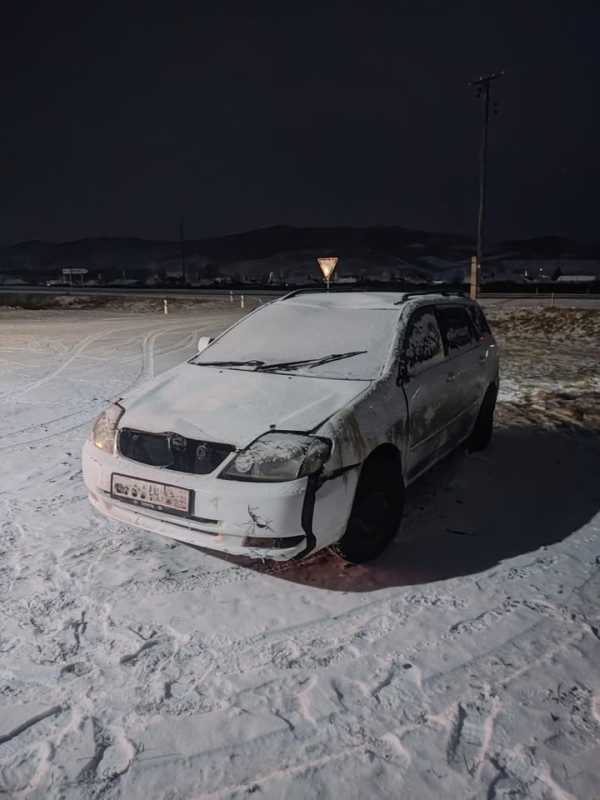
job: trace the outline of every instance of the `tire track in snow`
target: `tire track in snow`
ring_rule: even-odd
[[[4,401],[18,399],[33,390],[56,378],[76,360],[91,345],[96,343],[104,338],[125,333],[136,330],[139,326],[132,326],[130,322],[124,322],[125,327],[119,327],[108,330],[102,330],[86,337],[75,346],[64,361],[45,375],[22,388],[0,395],[0,401]],[[162,332],[177,332],[181,329],[189,328],[191,324],[198,325],[197,321],[185,322],[178,320],[172,323],[162,323],[160,328],[155,328],[144,337],[144,347],[148,337],[155,333],[158,335]],[[131,339],[127,340],[125,344],[136,340],[140,336],[134,335]],[[152,350],[149,354],[149,359],[153,358]]]
[[[46,435],[27,440],[21,440],[0,446],[0,451],[12,449],[16,447],[33,446],[47,441],[63,434],[72,432],[93,421],[97,415],[106,405],[108,400],[104,399],[90,407],[89,411],[80,409],[65,415],[42,422],[33,424],[12,432],[0,436],[0,441],[4,441],[25,432],[51,426],[77,415],[84,415],[83,419],[75,425],[61,428],[57,431],[50,432]],[[162,327],[148,332],[144,337],[142,343],[142,366],[133,381],[118,390],[115,394],[125,393],[131,389],[140,381],[154,377],[155,351],[155,342],[162,335],[179,332],[188,328],[189,323],[181,327],[175,325],[166,329]],[[61,367],[35,384],[31,384],[25,391],[33,389],[45,382],[51,380],[69,364],[65,362]],[[107,335],[112,335],[112,333],[95,336],[92,340],[95,342]],[[82,354],[83,346],[78,353],[73,355],[69,363]],[[166,353],[174,352],[182,348],[176,347]],[[157,356],[162,356],[163,352],[159,352]],[[191,337],[186,337],[186,342]]]
[[[271,655],[264,650],[265,646],[273,647],[292,638],[296,645],[296,656],[290,656],[289,668],[296,659],[300,667],[299,646],[310,643],[312,653],[317,639],[322,638],[328,649],[338,638],[339,632],[351,630],[349,641],[360,637],[360,630],[373,628],[372,619],[384,620],[388,633],[406,623],[406,612],[415,613],[421,609],[462,609],[463,615],[435,640],[421,640],[419,651],[439,647],[446,641],[486,631],[497,625],[499,621],[518,611],[524,610],[547,615],[555,615],[554,606],[527,600],[514,600],[508,597],[499,605],[488,609],[471,619],[465,617],[464,613],[474,601],[459,599],[456,595],[432,592],[406,594],[402,589],[396,593],[360,605],[338,614],[254,635],[233,641],[229,640],[214,652],[215,659],[221,663],[229,665],[225,674],[236,674],[260,668],[270,661]],[[244,565],[189,574],[174,573],[149,580],[133,581],[111,589],[111,596],[113,600],[150,593],[154,595],[188,592],[214,591],[228,584],[259,580],[265,575],[285,578],[286,572],[297,570],[296,563],[253,566],[252,570]],[[547,565],[542,562],[531,564],[522,577],[530,577],[537,571],[543,572]],[[502,573],[508,577],[515,569],[510,567]],[[557,619],[568,613],[556,610]],[[468,579],[469,585],[475,585],[476,578]],[[243,664],[238,668],[234,666],[240,658]],[[363,616],[366,620],[363,626],[359,621]],[[315,661],[319,660],[318,649]]]
[[[194,767],[193,773],[203,777],[186,787],[191,796],[225,798],[271,781],[280,781],[312,769],[321,769],[350,753],[373,753],[384,762],[394,757],[385,750],[391,734],[400,740],[407,730],[445,728],[448,739],[448,760],[471,791],[464,794],[469,797],[481,784],[482,770],[492,751],[493,723],[501,702],[493,699],[492,694],[501,692],[506,685],[538,667],[541,660],[553,659],[579,635],[567,636],[557,622],[546,620],[540,638],[551,643],[536,661],[521,658],[521,662],[489,682],[488,696],[492,698],[473,719],[469,720],[470,705],[467,691],[462,713],[452,715],[452,699],[456,694],[456,679],[468,677],[476,667],[473,660],[442,674],[448,684],[442,693],[439,686],[425,683],[422,691],[407,694],[396,682],[386,694],[384,713],[374,698],[365,693],[361,702],[354,698],[347,700],[339,688],[331,693],[329,702],[337,705],[337,710],[328,712],[326,708],[310,722],[290,719],[289,711],[279,705],[290,698],[290,691],[273,691],[270,704],[255,706],[245,713],[271,713],[275,719],[285,717],[289,722],[267,733],[257,734],[191,755],[165,757],[157,767],[162,769],[166,759],[172,765],[179,763]],[[538,637],[537,625],[512,639],[524,648]],[[231,764],[230,782],[223,787],[221,767],[224,763]],[[261,686],[244,690],[255,696]]]
[[[195,792],[214,792],[214,797],[226,797],[238,791],[303,775],[309,770],[320,770],[352,753],[370,758],[369,753],[373,753],[384,762],[399,757],[384,746],[391,736],[399,737],[407,727],[398,729],[393,722],[408,714],[409,720],[420,713],[431,714],[432,704],[446,703],[455,692],[455,685],[473,670],[479,675],[483,671],[470,661],[436,678],[452,684],[441,692],[436,680],[433,684],[425,683],[425,697],[419,691],[413,697],[400,690],[397,680],[390,683],[390,691],[384,693],[384,714],[375,699],[370,700],[367,692],[362,706],[346,699],[339,688],[336,693],[339,709],[332,713],[314,717],[312,722],[293,717],[284,703],[301,693],[302,685],[297,679],[295,692],[289,686],[276,690],[264,707],[266,712],[292,721],[269,734],[253,736],[244,741],[195,754],[166,759],[169,763],[186,767],[181,776],[190,772],[189,767],[193,766],[193,772],[204,777],[189,787],[190,797]],[[482,717],[472,730],[476,746],[470,745],[466,738],[459,738],[454,749],[457,772],[469,783],[477,781],[491,744],[494,729],[489,724],[489,718]],[[535,630],[536,626],[511,640],[518,640],[518,650],[522,650],[520,664],[515,663],[515,669],[494,674],[492,684],[498,686],[515,679],[538,665],[523,656],[528,650],[527,641],[534,637],[553,644],[542,653],[545,659],[554,658],[561,647],[568,647],[571,639],[564,636],[557,618],[544,621],[551,626],[540,633]],[[236,773],[231,775],[232,780],[224,786],[214,771],[221,764],[228,763],[232,753],[235,757]],[[468,624],[452,626],[455,636],[468,637],[473,633]],[[128,730],[141,718],[134,714],[122,722]],[[136,763],[149,764],[143,757],[132,764],[132,780],[137,780]],[[249,690],[259,699],[264,688],[260,685]],[[138,683],[143,677],[146,688],[148,675],[142,672],[133,677]],[[432,613],[437,613],[437,605],[424,605]],[[316,670],[307,666],[304,671],[314,676]],[[415,723],[414,727],[427,726],[427,721]],[[505,650],[505,643],[499,643],[495,649]],[[234,708],[240,703],[233,696]],[[101,692],[110,691],[107,685]],[[226,661],[226,647],[222,655]],[[264,686],[273,686],[269,680]],[[164,765],[165,758],[157,761]]]
[[[66,709],[60,705],[56,705],[41,713],[30,718],[4,735],[0,735],[0,745],[10,741],[34,725],[50,717],[57,715]]]
[[[0,396],[0,401],[13,400],[22,397],[26,394],[60,375],[65,369],[69,367],[88,346],[99,339],[106,336],[105,332],[92,334],[84,338],[71,352],[68,358],[60,365],[41,378],[14,392],[10,392]]]

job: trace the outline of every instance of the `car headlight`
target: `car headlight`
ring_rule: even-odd
[[[115,453],[116,445],[117,426],[119,421],[125,410],[118,404],[112,404],[96,419],[92,431],[92,441],[96,447],[110,453]]]
[[[289,481],[318,472],[327,460],[331,451],[331,441],[312,436],[290,433],[273,432],[265,434],[236,456],[220,474],[220,478],[239,480],[265,482]]]

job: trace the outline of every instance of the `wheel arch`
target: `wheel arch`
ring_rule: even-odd
[[[398,447],[394,444],[390,442],[386,442],[378,445],[372,450],[363,462],[361,469],[361,476],[366,466],[382,463],[387,463],[393,466],[404,483],[404,477],[402,456]]]
[[[334,553],[351,563],[363,563],[379,556],[396,535],[402,518],[405,497],[401,455],[398,449],[394,444],[387,442],[379,445],[373,449],[362,463],[360,475],[356,487],[350,516],[343,536],[331,546]]]

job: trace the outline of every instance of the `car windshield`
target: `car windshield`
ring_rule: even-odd
[[[329,304],[321,298],[316,303],[307,298],[299,297],[271,304],[250,315],[190,362],[197,365],[235,369],[274,372],[288,372],[295,375],[341,379],[370,380],[378,377],[387,357],[397,328],[399,309],[334,303]]]

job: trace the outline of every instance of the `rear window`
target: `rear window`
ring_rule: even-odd
[[[441,328],[449,355],[453,355],[470,348],[477,340],[475,330],[469,314],[464,306],[444,306],[438,308],[438,316]]]
[[[416,374],[424,369],[437,363],[445,358],[441,336],[434,310],[430,308],[424,308],[416,311],[412,316],[407,327],[404,350],[404,357],[406,365],[412,374]]]

